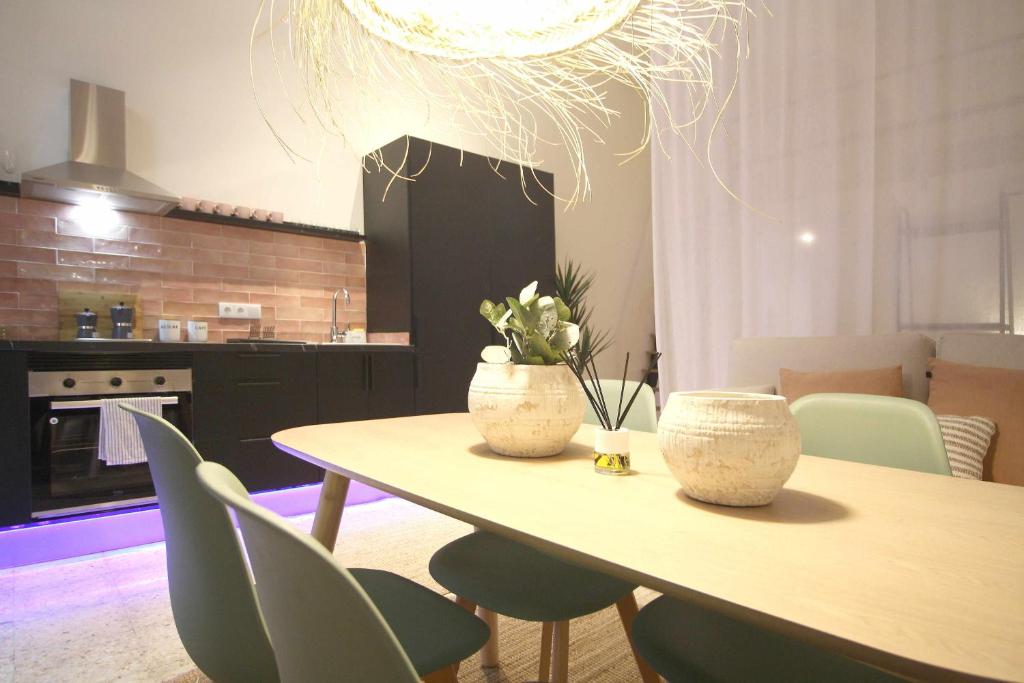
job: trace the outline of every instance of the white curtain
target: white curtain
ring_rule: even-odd
[[[710,157],[723,180],[751,209],[731,197],[680,139],[665,137],[668,154],[652,153],[655,301],[662,392],[726,385],[730,342],[737,337],[859,334],[914,329],[933,335],[942,329],[1024,330],[1020,302],[1013,306],[1012,257],[1024,240],[1016,198],[1024,189],[1024,3],[1019,0],[887,0],[851,2],[843,0],[766,0],[773,16],[761,11],[751,27],[749,57],[742,60],[739,84],[711,145]],[[681,88],[669,94],[683,112],[686,92]],[[729,63],[717,73],[723,88],[731,82]],[[1018,280],[1024,283],[1024,263],[1017,259]]]

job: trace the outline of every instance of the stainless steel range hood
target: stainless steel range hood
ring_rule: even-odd
[[[20,193],[22,197],[74,204],[84,204],[102,199],[108,208],[125,211],[163,215],[178,205],[179,199],[167,191],[126,170],[125,117],[125,92],[75,80],[70,81],[69,161],[22,173]]]

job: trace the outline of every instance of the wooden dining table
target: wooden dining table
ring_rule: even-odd
[[[359,481],[475,526],[525,543],[548,553],[789,636],[915,680],[1024,680],[1024,488],[967,480],[804,455],[776,501],[764,507],[740,508],[704,504],[686,497],[663,461],[655,434],[631,434],[632,475],[617,478],[596,474],[592,462],[593,427],[584,424],[561,455],[533,460],[492,454],[466,413],[456,413],[298,427],[274,434],[278,448],[327,470],[312,534],[333,549],[349,480]]]

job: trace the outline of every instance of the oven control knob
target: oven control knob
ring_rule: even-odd
[[[66,388],[70,389],[75,387],[76,381],[72,378],[68,377],[63,380],[62,385]]]
[[[166,384],[166,378],[162,376],[158,376],[154,378],[154,384],[160,386],[162,386]]]
[[[121,378],[119,377],[113,377],[110,381],[110,385],[114,387],[119,387],[121,386],[123,382]]]

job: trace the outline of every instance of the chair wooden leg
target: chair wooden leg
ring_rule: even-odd
[[[568,679],[568,658],[569,636],[569,621],[562,621],[554,624],[553,632],[552,663],[553,676],[552,679],[554,683],[567,683]]]
[[[422,677],[423,683],[457,683],[457,672],[454,666],[448,666],[433,672]]]
[[[543,683],[548,683],[550,680],[550,675],[552,647],[552,639],[554,622],[543,622],[542,628],[541,639],[540,659],[538,680]]]
[[[497,614],[484,608],[478,607],[477,614],[490,627],[490,637],[484,646],[481,651],[481,666],[485,668],[491,668],[500,666],[499,657],[498,630]]]
[[[631,630],[632,623],[638,612],[638,606],[634,595],[632,591],[626,596],[620,599],[616,604],[623,626],[641,676],[642,683],[660,683],[661,679],[658,675],[638,653],[633,642]]]
[[[474,614],[476,610],[476,604],[468,599],[460,596],[455,596],[455,604],[462,608],[471,614]]]
[[[325,547],[328,551],[333,553],[337,538],[342,514],[349,487],[350,481],[347,477],[328,471],[325,475],[311,532],[312,536]]]

